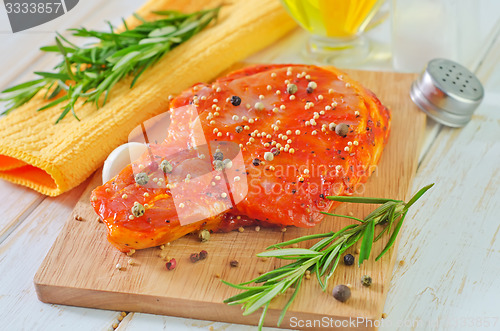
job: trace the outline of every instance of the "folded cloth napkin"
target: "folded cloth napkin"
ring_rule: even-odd
[[[210,81],[233,64],[275,41],[293,28],[294,24],[280,5],[279,0],[231,0],[222,8],[218,22],[165,55],[159,62],[144,73],[133,88],[129,88],[131,80],[126,78],[114,87],[105,106],[99,109],[90,104],[78,104],[76,109],[80,122],[70,115],[57,124],[54,124],[61,111],[58,106],[39,112],[35,110],[46,103],[42,92],[29,102],[0,120],[0,177],[15,183],[29,187],[46,195],[55,196],[67,191],[81,183],[100,167],[110,152],[119,145],[126,142],[129,133],[142,122],[167,110],[169,103],[168,96],[177,94],[196,83]],[[219,5],[221,0],[151,0],[136,13],[147,19],[155,19],[151,11],[168,9],[190,12]],[[138,23],[134,17],[127,21],[129,27]]]

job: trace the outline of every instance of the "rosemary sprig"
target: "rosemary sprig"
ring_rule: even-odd
[[[161,11],[155,13],[166,17],[153,21],[145,21],[141,16],[135,16],[143,23],[130,30],[125,21],[123,23],[125,30],[121,32],[114,32],[114,27],[109,24],[111,32],[104,32],[89,30],[85,28],[71,29],[73,36],[86,38],[90,37],[98,39],[98,43],[85,47],[79,47],[59,34],[55,39],[56,45],[43,47],[41,51],[59,53],[64,59],[54,67],[55,72],[34,72],[41,78],[11,87],[1,92],[0,101],[7,102],[6,109],[2,114],[7,114],[30,100],[41,90],[46,89],[44,99],[53,100],[37,110],[40,111],[63,103],[61,114],[55,123],[58,123],[71,111],[76,120],[75,103],[83,97],[84,103],[91,102],[98,108],[106,103],[110,91],[117,82],[130,74],[134,77],[129,88],[132,88],[144,71],[153,65],[167,52],[189,39],[217,18],[221,6],[188,14],[172,11]]]
[[[372,248],[372,244],[380,239],[384,233],[392,233],[385,247],[376,258],[377,261],[393,246],[409,208],[428,190],[435,184],[431,184],[420,189],[407,203],[401,200],[338,196],[328,196],[329,200],[344,202],[376,204],[382,204],[362,220],[354,217],[327,213],[323,214],[354,219],[359,223],[349,225],[336,232],[308,235],[270,246],[266,249],[276,248],[256,255],[260,257],[273,257],[286,260],[294,260],[294,262],[268,272],[250,281],[238,284],[233,284],[226,281],[221,281],[227,285],[244,291],[223,301],[230,305],[242,305],[244,309],[243,315],[249,315],[264,306],[259,322],[259,331],[262,328],[267,310],[271,301],[277,296],[285,292],[290,288],[294,288],[293,293],[281,312],[278,322],[278,327],[283,320],[287,310],[296,297],[301,285],[305,273],[308,269],[312,275],[314,273],[323,291],[326,291],[327,285],[336,268],[343,253],[350,247],[361,240],[360,254],[358,260],[358,266],[369,258]],[[314,239],[321,239],[308,249],[300,248],[281,248],[297,243]],[[386,225],[379,234],[375,236],[375,225]],[[252,283],[261,284],[257,286],[248,286]]]

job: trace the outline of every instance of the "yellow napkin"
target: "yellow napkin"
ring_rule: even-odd
[[[80,184],[102,165],[108,154],[119,145],[126,142],[130,131],[145,120],[168,110],[168,95],[176,94],[196,83],[210,81],[230,66],[278,39],[295,26],[277,0],[230,0],[221,11],[218,22],[167,54],[153,67],[143,74],[134,88],[130,89],[130,79],[126,79],[115,86],[106,105],[99,109],[89,104],[77,106],[76,110],[80,123],[70,114],[58,124],[54,124],[61,111],[59,106],[39,112],[35,110],[45,104],[41,93],[31,101],[0,120],[0,177],[15,183],[26,186],[47,195],[56,196]],[[172,9],[190,12],[219,5],[222,1],[204,0],[151,0],[137,12],[147,19],[154,19],[150,11]],[[138,22],[132,18],[127,22],[130,26]]]

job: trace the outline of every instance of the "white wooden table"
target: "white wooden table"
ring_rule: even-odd
[[[427,330],[435,329],[452,330],[500,330],[500,235],[500,60],[500,42],[489,38],[491,46],[484,59],[477,73],[485,85],[486,97],[470,123],[464,129],[448,129],[429,120],[424,149],[414,185],[414,191],[426,184],[436,182],[435,187],[419,202],[402,230],[398,258],[385,307],[387,318],[382,321],[382,330],[408,329]],[[38,301],[33,284],[33,277],[42,260],[58,234],[82,191],[81,186],[57,198],[47,198],[30,190],[0,181],[0,305],[0,330],[96,330],[116,328],[120,330],[166,329],[171,330],[251,330],[253,327],[129,312],[123,319],[118,312],[44,304]],[[13,35],[10,31],[4,8],[0,7],[0,89],[29,78],[35,69],[47,69],[55,59],[40,55],[36,48],[53,42],[54,32],[81,25],[93,28],[105,28],[105,19],[119,25],[120,16],[129,16],[144,0],[114,0],[110,1],[88,0],[79,2],[77,7],[64,16],[42,26]],[[253,56],[249,62],[301,62],[299,54],[306,36],[298,30],[272,47]],[[381,55],[359,68],[391,70],[389,21],[369,32]],[[484,57],[485,44],[500,14],[500,2],[489,0],[482,0],[481,27],[479,57]]]

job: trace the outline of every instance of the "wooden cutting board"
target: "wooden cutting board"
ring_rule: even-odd
[[[200,243],[194,234],[180,239],[166,247],[164,254],[177,260],[177,269],[167,272],[160,248],[143,249],[130,257],[116,250],[107,242],[105,226],[97,221],[97,217],[89,203],[89,197],[92,190],[101,183],[101,175],[98,171],[81,197],[68,221],[35,275],[34,282],[39,299],[43,302],[124,311],[143,312],[218,321],[257,325],[260,312],[244,317],[240,307],[225,305],[222,300],[240,292],[221,283],[221,279],[236,283],[249,280],[280,265],[281,261],[273,259],[263,260],[255,256],[269,245],[312,233],[321,233],[339,229],[350,223],[348,219],[328,217],[319,225],[311,229],[290,228],[285,232],[275,229],[262,229],[258,232],[251,228],[224,234],[212,234],[210,242]],[[372,329],[375,321],[380,320],[396,256],[394,248],[376,263],[374,259],[385,245],[388,238],[385,237],[373,246],[372,257],[360,267],[340,265],[330,280],[327,292],[322,292],[315,278],[304,281],[301,290],[285,317],[282,327],[298,327],[297,320],[318,320],[332,327],[344,321],[344,326],[351,319],[364,318],[369,322],[358,324],[356,329]],[[360,193],[367,196],[407,199],[417,164],[418,153],[425,126],[425,115],[410,101],[409,88],[416,75],[384,72],[346,71],[354,78],[376,93],[381,101],[392,110],[392,132],[378,167]],[[342,214],[352,213],[361,219],[374,208],[369,205],[342,204],[335,212]],[[270,306],[265,325],[274,327],[280,312],[289,295],[282,295]],[[337,284],[352,284],[352,297],[345,303],[341,303],[332,298],[331,291]],[[207,259],[194,264],[189,261],[189,255],[204,249],[210,254]],[[373,277],[373,285],[369,288],[361,286],[360,279],[364,274]],[[233,268],[228,265],[231,260],[239,260],[239,267]],[[405,222],[419,222],[411,218],[411,212]],[[116,264],[123,266],[122,271],[115,268]],[[356,254],[356,246],[348,252]],[[131,258],[135,265],[127,265]],[[74,220],[78,215],[83,221]]]

